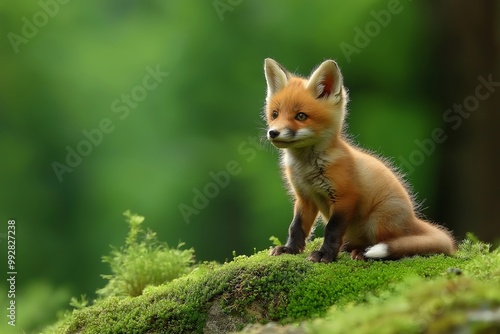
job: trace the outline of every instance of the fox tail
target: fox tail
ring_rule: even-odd
[[[443,254],[450,255],[456,251],[456,245],[454,240],[449,231],[443,228],[418,219],[418,223],[422,228],[422,232],[414,235],[407,235],[385,240],[367,248],[364,254],[365,258],[380,259],[398,259],[404,257],[416,255]]]

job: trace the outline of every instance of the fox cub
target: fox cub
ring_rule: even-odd
[[[270,251],[270,255],[295,254],[304,251],[306,241],[319,213],[326,223],[323,247],[309,255],[308,261],[329,263],[336,260],[339,250],[349,251],[352,259],[396,259],[407,256],[438,253],[451,254],[455,251],[455,243],[449,231],[417,217],[412,197],[399,175],[384,161],[370,153],[352,145],[343,134],[343,125],[348,97],[338,65],[332,60],[326,60],[306,79],[293,75],[275,61],[267,58],[264,66],[267,85],[267,94],[264,113],[268,123],[267,137],[273,145],[281,150],[281,167],[291,192],[295,199],[293,219],[290,226],[286,245],[276,247]]]

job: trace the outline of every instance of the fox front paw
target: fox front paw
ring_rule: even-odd
[[[286,246],[277,246],[270,250],[269,255],[273,256],[277,256],[283,254],[296,254],[300,253],[300,250],[294,247]]]
[[[336,260],[336,255],[325,252],[319,251],[313,251],[306,259],[310,261],[316,263],[320,262],[324,263],[328,263],[332,262]]]

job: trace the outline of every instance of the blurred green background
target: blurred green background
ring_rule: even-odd
[[[442,117],[447,110],[474,93],[480,75],[498,80],[499,11],[496,2],[480,1],[457,5],[450,1],[288,1],[241,0],[191,1],[128,0],[84,1],[42,0],[38,2],[1,2],[0,11],[1,38],[0,46],[0,180],[1,246],[6,250],[7,219],[16,219],[17,331],[32,332],[55,319],[56,311],[68,308],[69,297],[84,294],[91,296],[106,283],[99,275],[110,272],[100,257],[110,252],[110,245],[122,245],[128,229],[121,214],[127,209],[147,217],[144,225],[158,232],[159,239],[174,247],[181,241],[196,249],[197,261],[232,259],[232,253],[245,254],[268,247],[271,234],[285,240],[293,205],[282,186],[276,150],[262,140],[266,128],[261,116],[266,87],[262,69],[264,57],[272,57],[293,72],[308,75],[319,62],[332,57],[340,64],[350,95],[348,129],[357,143],[388,157],[406,172],[426,216],[454,230],[460,239],[467,230],[492,243],[500,235],[494,203],[500,204],[498,193],[498,124],[498,92],[493,91],[456,129]],[[416,144],[430,138],[435,128],[442,128],[448,138],[427,154]],[[213,174],[222,175],[230,163],[238,167],[228,180],[213,188]],[[1,283],[1,310],[6,304],[5,283]],[[0,332],[12,330],[2,314]],[[79,158],[66,156],[72,150],[83,152]],[[212,198],[201,199],[197,192],[213,194]],[[188,206],[192,208],[191,214],[181,214]]]

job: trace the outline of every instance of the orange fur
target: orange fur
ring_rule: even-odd
[[[342,244],[356,260],[362,258],[362,254],[370,257],[397,258],[419,254],[439,253],[450,254],[455,251],[455,243],[449,231],[418,218],[412,197],[400,176],[387,162],[349,143],[343,134],[343,124],[346,111],[347,93],[342,83],[342,76],[336,63],[330,60],[323,62],[307,79],[294,76],[273,60],[266,58],[265,71],[268,88],[265,110],[265,116],[269,126],[268,137],[274,145],[282,150],[282,168],[291,192],[295,198],[294,220],[290,228],[289,238],[286,245],[273,249],[270,254],[295,253],[303,250],[302,237],[308,237],[319,212],[327,224],[325,243],[319,251],[313,252],[309,258],[313,261],[334,261]],[[367,252],[368,248],[378,244],[384,245]]]

